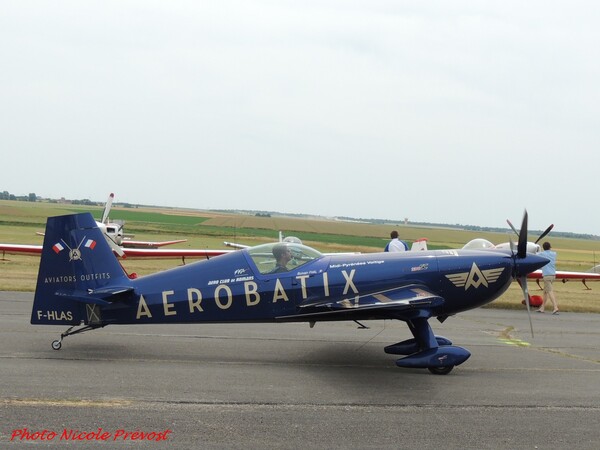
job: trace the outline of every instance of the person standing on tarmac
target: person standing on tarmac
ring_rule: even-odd
[[[540,256],[544,256],[550,260],[546,265],[542,267],[543,283],[543,303],[537,311],[541,313],[545,312],[544,308],[548,298],[551,300],[553,306],[553,310],[552,314],[557,315],[559,314],[558,304],[553,289],[553,283],[555,279],[556,271],[556,265],[557,253],[551,249],[551,244],[548,242],[544,242],[542,247],[543,251],[539,253]]]

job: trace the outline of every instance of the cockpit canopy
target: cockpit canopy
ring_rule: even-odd
[[[295,270],[303,265],[308,263],[323,256],[320,252],[310,247],[294,242],[277,242],[275,243],[265,244],[250,248],[246,250],[261,274],[282,273]]]
[[[470,241],[462,247],[463,249],[476,250],[489,250],[493,249],[502,250],[509,250],[515,252],[517,251],[517,242],[512,243],[508,242],[495,245],[486,239],[478,238]],[[542,250],[538,244],[531,242],[527,242],[526,252],[528,253],[537,254]]]
[[[470,241],[462,247],[464,248],[462,249],[469,250],[485,250],[494,249],[495,245],[486,239],[478,238]]]

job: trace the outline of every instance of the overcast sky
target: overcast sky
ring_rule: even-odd
[[[508,217],[517,225],[525,208],[529,211],[531,229],[544,229],[553,222],[556,230],[600,234],[600,209],[598,196],[600,125],[600,3],[592,1],[350,1],[346,0],[260,1],[52,1],[4,0],[0,17],[0,107],[1,189],[16,194],[103,200],[113,191],[118,202],[201,208],[264,210],[362,218],[380,218],[504,227]]]

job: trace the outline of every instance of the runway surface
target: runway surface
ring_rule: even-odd
[[[472,351],[472,357],[447,376],[434,376],[427,371],[400,369],[394,365],[395,356],[383,353],[383,346],[411,337],[407,327],[399,321],[367,322],[369,329],[358,329],[355,323],[317,323],[313,330],[306,324],[112,326],[64,339],[61,351],[53,351],[50,344],[67,327],[31,326],[29,322],[33,294],[0,292],[0,448],[123,448],[182,449],[205,448],[457,448],[499,449],[598,448],[600,433],[600,314],[533,314],[535,336],[532,340],[525,311],[479,309],[448,319],[444,324],[431,320],[435,332]],[[12,435],[26,428],[28,433],[57,433],[53,440],[20,440]],[[65,441],[71,429],[78,437],[107,440]]]

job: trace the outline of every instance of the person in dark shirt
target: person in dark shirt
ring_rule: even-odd
[[[274,256],[276,260],[276,265],[274,269],[269,273],[280,273],[288,271],[287,264],[292,258],[291,252],[288,246],[284,244],[279,244],[274,246],[272,251]]]

